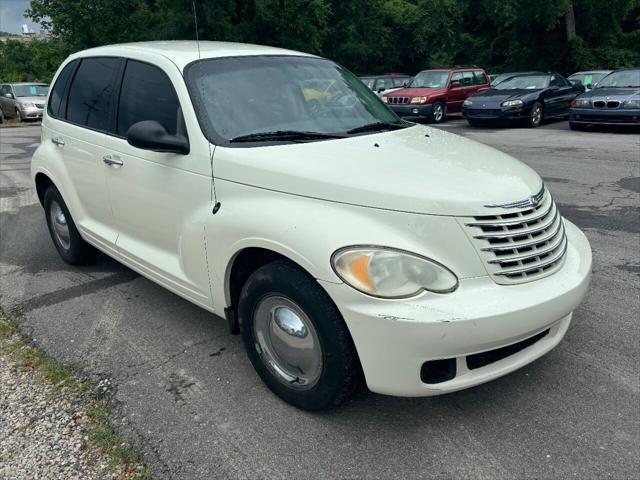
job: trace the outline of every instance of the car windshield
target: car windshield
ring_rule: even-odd
[[[42,96],[46,96],[48,92],[49,87],[47,85],[29,84],[22,84],[20,85],[13,85],[13,89],[16,97],[25,97]]]
[[[569,81],[580,81],[583,86],[593,85],[597,83],[607,75],[606,73],[581,73],[579,74],[575,74],[569,77]]]
[[[517,89],[519,90],[524,89],[531,90],[548,88],[549,84],[549,76],[545,75],[526,75],[524,76],[517,76],[511,77],[493,86],[493,88],[500,90],[513,90]]]
[[[449,72],[445,71],[424,71],[417,74],[414,78],[409,87],[416,88],[437,88],[446,87],[449,75]]]
[[[640,88],[640,69],[638,70],[626,70],[614,72],[607,76],[598,83],[597,88],[603,88],[607,87],[614,88],[624,88],[629,87],[636,88]]]
[[[291,138],[293,134],[306,133],[309,140],[346,135],[351,130],[366,126],[377,125],[382,129],[386,126],[391,129],[405,125],[361,80],[345,69],[328,60],[311,57],[275,56],[270,55],[220,58],[198,61],[188,66],[185,73],[188,87],[200,124],[210,141],[227,143],[247,137],[274,138],[279,134]]]

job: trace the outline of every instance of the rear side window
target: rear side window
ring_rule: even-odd
[[[176,92],[169,78],[163,71],[156,67],[145,63],[128,60],[121,88],[118,113],[117,131],[118,135],[125,136],[129,128],[137,122],[148,120],[154,120],[160,123],[171,134],[176,134],[180,107]]]
[[[478,85],[482,85],[488,83],[488,81],[485,75],[482,71],[474,71],[474,84]]]
[[[65,91],[69,80],[76,66],[77,61],[73,61],[66,65],[59,75],[51,91],[48,108],[48,114],[53,117],[58,118],[64,116],[64,111],[60,111]]]
[[[68,95],[67,120],[73,123],[94,129],[104,131],[108,130],[110,119],[115,77],[120,65],[120,59],[103,57],[99,58],[89,58],[83,59],[72,82]]]

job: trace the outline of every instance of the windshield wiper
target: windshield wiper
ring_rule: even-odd
[[[405,128],[409,126],[409,123],[404,122],[402,123],[380,122],[376,122],[351,129],[347,131],[347,134],[354,134],[358,133],[379,131],[390,130],[396,130]]]
[[[339,135],[307,131],[283,130],[282,131],[260,132],[243,135],[236,137],[230,140],[231,143],[251,142],[274,141],[299,141],[325,139],[345,138]]]

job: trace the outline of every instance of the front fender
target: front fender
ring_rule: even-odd
[[[340,248],[351,245],[378,245],[407,250],[433,259],[447,266],[461,279],[487,275],[483,265],[455,218],[442,216],[415,214],[356,206],[277,192],[216,179],[216,192],[222,208],[214,215],[209,216],[206,227],[206,242],[212,282],[213,303],[217,310],[229,305],[227,286],[229,269],[238,253],[246,248],[256,247],[271,250],[292,260],[318,280],[341,284],[330,263],[331,255]]]

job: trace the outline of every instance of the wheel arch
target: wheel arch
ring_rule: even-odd
[[[225,270],[224,283],[224,289],[225,307],[224,311],[231,333],[239,334],[239,326],[237,316],[237,309],[241,292],[244,285],[248,279],[256,270],[265,265],[276,260],[286,260],[311,276],[315,278],[313,274],[299,262],[292,258],[292,256],[267,246],[247,246],[241,248],[232,255],[228,262]]]
[[[56,186],[52,180],[49,176],[42,172],[37,172],[34,178],[37,195],[41,205],[44,207],[44,196],[47,189],[51,186]]]

